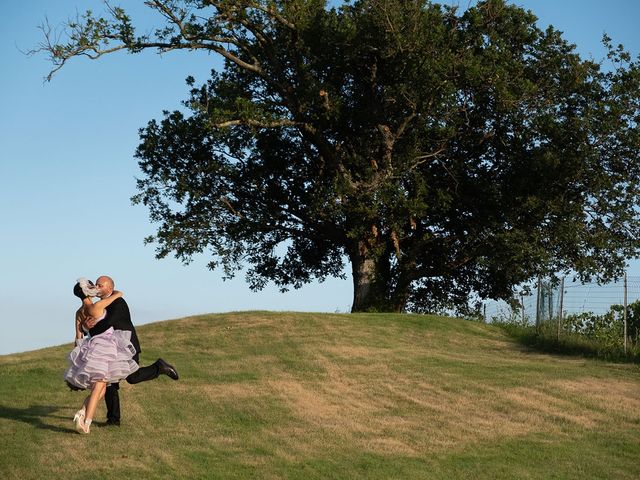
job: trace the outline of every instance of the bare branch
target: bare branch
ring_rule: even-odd
[[[262,6],[259,2],[251,1],[247,1],[245,8],[255,9],[264,13],[270,18],[287,27],[291,29],[295,29],[296,25],[288,20],[278,13],[278,12],[275,8],[268,6]],[[221,10],[226,7],[220,1],[209,0],[204,2]]]
[[[297,122],[285,119],[273,121],[260,121],[253,119],[235,119],[211,125],[215,128],[224,128],[232,126],[241,125],[256,127],[261,128],[273,128],[287,126],[300,126],[303,124],[301,122]]]
[[[229,210],[233,215],[239,218],[243,218],[243,215],[234,209],[227,197],[224,197],[224,196],[219,199],[221,203],[223,203]]]
[[[262,11],[275,20],[281,24],[291,29],[296,29],[296,25],[294,23],[290,22],[285,18],[278,13],[274,8],[270,7],[264,7],[259,4],[254,3],[254,7],[258,10]]]
[[[395,136],[396,140],[402,136],[407,127],[411,122],[417,115],[418,114],[414,111],[409,115],[405,118],[396,131]]]
[[[446,146],[443,146],[434,152],[428,154],[424,154],[416,157],[413,159],[416,161],[412,167],[413,168],[415,168],[421,164],[424,163],[430,159],[438,157],[442,152],[446,150]]]

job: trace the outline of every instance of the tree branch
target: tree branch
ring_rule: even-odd
[[[253,119],[235,119],[211,125],[216,128],[224,128],[232,126],[241,125],[256,127],[261,128],[273,128],[287,126],[300,126],[301,123],[285,119],[272,121],[261,121]]]
[[[221,45],[230,44],[249,54],[248,46],[233,36],[212,35],[207,37],[192,34],[184,20],[186,13],[180,16],[176,15],[164,2],[157,0],[148,0],[147,5],[156,10],[171,24],[178,29],[179,37],[166,41],[161,36],[151,41],[146,36],[135,38],[133,29],[123,10],[112,7],[105,2],[112,18],[108,21],[103,18],[94,19],[89,12],[82,18],[67,21],[64,25],[66,35],[70,41],[62,45],[57,38],[53,39],[54,33],[47,20],[39,27],[43,32],[45,40],[34,49],[28,51],[26,55],[33,55],[40,52],[45,52],[54,66],[45,79],[50,82],[55,73],[63,67],[69,59],[79,56],[86,56],[94,61],[104,55],[125,49],[136,52],[146,49],[157,49],[160,53],[183,49],[191,50],[204,49],[216,52],[245,70],[264,77],[262,68],[253,56],[254,63],[246,62]],[[114,42],[116,46],[108,46]]]

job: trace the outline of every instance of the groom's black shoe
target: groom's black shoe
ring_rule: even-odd
[[[179,376],[177,370],[173,366],[169,364],[165,361],[163,359],[159,358],[156,363],[158,364],[159,374],[164,374],[168,376],[174,380],[178,380]]]
[[[119,427],[120,425],[120,420],[111,419],[107,419],[107,421],[106,422],[102,424],[98,423],[96,425],[100,427]]]

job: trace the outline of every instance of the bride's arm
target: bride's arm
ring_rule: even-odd
[[[111,303],[117,299],[122,297],[123,293],[120,291],[113,291],[112,295],[104,299],[99,300],[91,305],[85,307],[85,313],[89,316],[97,319],[103,315],[104,311]]]
[[[84,307],[80,307],[76,312],[75,317],[75,340],[81,339],[84,337],[84,333],[82,329],[82,323],[85,319],[84,311]]]

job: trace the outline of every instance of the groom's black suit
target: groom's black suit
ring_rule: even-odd
[[[122,298],[118,298],[111,303],[106,309],[106,317],[95,325],[89,332],[92,337],[104,332],[111,327],[115,330],[131,331],[131,341],[137,352],[133,358],[139,364],[139,354],[141,350],[139,342],[135,328],[132,323],[129,309],[126,301]],[[107,408],[107,418],[108,422],[120,422],[119,387],[119,383],[114,383],[107,387],[105,395],[105,401]],[[160,373],[160,369],[157,363],[140,368],[126,378],[127,383],[134,384],[157,378]]]
[[[141,350],[136,331],[132,323],[129,309],[125,300],[121,297],[113,301],[110,305],[106,307],[106,317],[102,320],[96,323],[94,327],[90,329],[89,333],[94,336],[104,332],[111,327],[115,330],[131,331],[131,342],[136,349],[136,353],[139,354]]]

